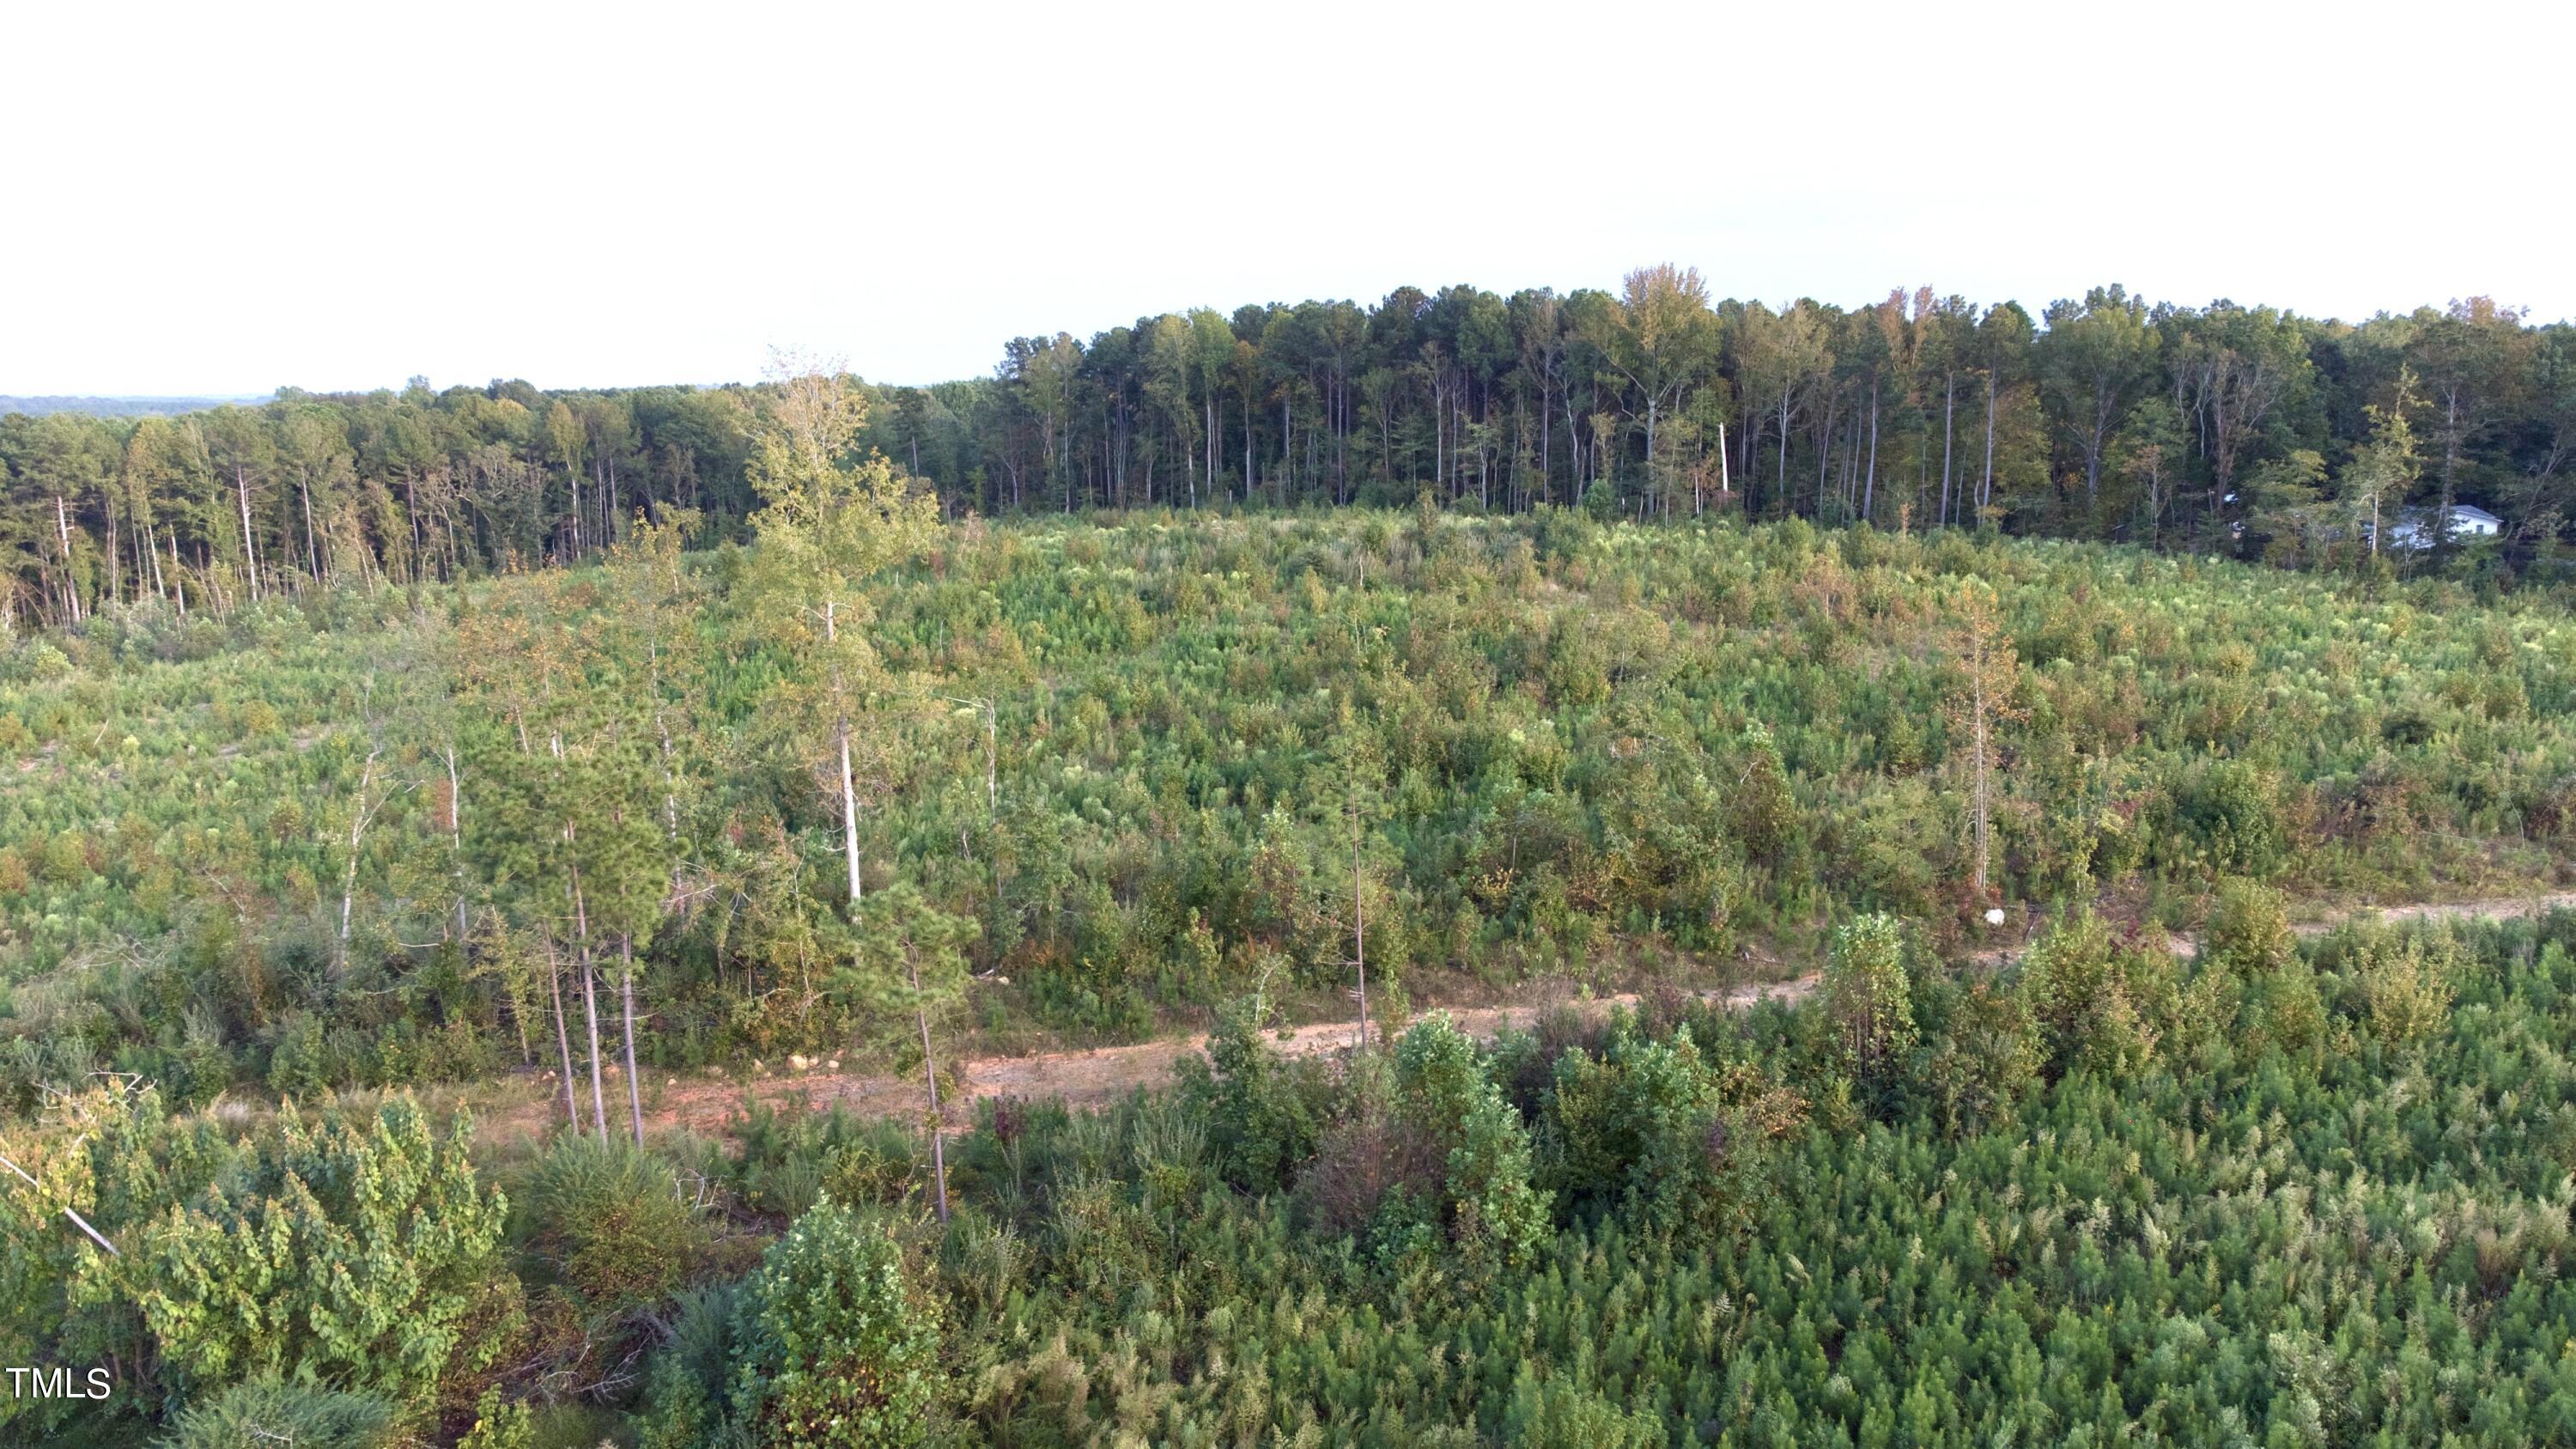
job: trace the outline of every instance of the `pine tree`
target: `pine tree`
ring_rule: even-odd
[[[827,746],[836,769],[850,926],[865,941],[857,792],[850,758],[853,722],[877,660],[865,633],[872,611],[864,586],[871,576],[925,548],[939,526],[936,496],[912,486],[882,454],[851,457],[866,403],[837,366],[783,357],[774,363],[774,385],[767,409],[752,426],[756,446],[749,471],[765,504],[752,520],[761,542],[752,584],[755,622],[805,664],[805,676],[786,690],[786,704],[827,721]],[[931,1049],[927,998],[915,1002],[925,1056]],[[936,1069],[934,1060],[925,1063],[935,1115]]]

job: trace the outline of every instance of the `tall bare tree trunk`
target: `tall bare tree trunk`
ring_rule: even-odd
[[[1879,435],[1879,381],[1873,372],[1867,463],[1862,497],[1861,516],[1863,521],[1871,521],[1873,517],[1876,455]]]
[[[348,944],[351,932],[355,877],[362,840],[372,809],[366,800],[380,751],[371,750],[365,764],[357,795],[357,807],[353,817],[347,861],[344,872],[344,897],[340,914],[337,949],[339,966],[346,967]]]
[[[590,952],[585,944],[579,955],[586,1023],[589,1068],[594,1106],[594,1126],[603,1140],[606,1132],[603,1071],[599,1038],[595,972]]]
[[[73,555],[64,499],[58,493],[55,499],[64,581],[64,590],[70,621],[77,624],[82,617],[78,586],[71,569]]]
[[[2442,497],[2433,535],[2435,547],[2447,550],[2451,542],[2452,521],[2455,502],[2455,471],[2461,435],[2458,387],[2446,388],[2445,448],[2442,473]]]
[[[1953,470],[1952,466],[1955,404],[1955,372],[1945,374],[1944,439],[1941,503],[1942,522],[1946,525],[1951,520],[1952,506]]]
[[[469,932],[461,836],[461,779],[455,746],[451,738],[442,751],[450,785],[449,805],[452,863],[458,877],[458,892],[456,900],[458,940],[461,946]]]
[[[1365,958],[1364,903],[1361,862],[1361,838],[1359,816],[1354,802],[1352,814],[1353,834],[1352,840],[1353,868],[1355,965],[1357,980],[1357,998],[1359,1017],[1359,1046],[1362,1051],[1367,1050],[1369,1035],[1369,1015]]]
[[[1778,495],[1777,501],[1782,517],[1794,513],[1786,483],[1786,468],[1790,443],[1789,420],[1793,393],[1791,388],[1784,385],[1778,408],[1779,448],[1776,488]]]
[[[588,1058],[594,1109],[594,1122],[599,1136],[604,1140],[606,1133],[603,1075],[597,1013],[595,971],[587,933],[586,908],[576,868],[572,878],[572,890],[576,913],[578,957],[586,1019]]]
[[[1982,641],[1973,665],[1973,685],[1975,797],[1975,835],[1976,857],[1974,880],[1977,903],[1983,907],[1988,884],[1990,848],[1989,783],[1991,753],[1989,736],[1990,728],[1987,706],[1987,668]]]
[[[1826,396],[1826,406],[1817,434],[1819,451],[1817,488],[1813,496],[1813,516],[1821,523],[1825,516],[1824,503],[1828,492],[1835,414],[1839,401],[1839,391],[1828,386]]]
[[[640,1085],[635,1044],[634,969],[631,948],[631,935],[621,933],[621,985],[624,1056],[630,1094],[630,1110],[635,1144],[640,1148],[645,1144],[640,1102]]]
[[[936,1069],[925,1005],[920,998],[917,960],[910,963],[909,976],[916,1000],[916,1010],[924,1054],[934,1172],[935,1204],[938,1218],[943,1224],[949,1219],[949,1206],[944,1163],[944,1127],[939,1100]]]
[[[1986,423],[1984,468],[1978,498],[1978,508],[1981,513],[1991,502],[1997,407],[1997,393],[1995,376],[1990,368],[1988,375],[1988,407]]]
[[[545,940],[550,992],[552,998],[561,1060],[563,1088],[569,1126],[576,1137],[581,1134],[574,1085],[573,1061],[570,1053],[567,1021],[560,985],[560,969],[550,934]]]
[[[299,486],[308,533],[308,565],[311,576],[318,581],[322,575],[310,495],[309,478],[299,477]]]
[[[863,897],[860,853],[856,831],[856,805],[854,781],[850,758],[848,717],[845,704],[841,702],[840,682],[837,663],[834,667],[835,733],[843,808],[843,832],[849,896],[854,914]],[[837,640],[836,601],[827,601],[825,615],[827,642]]]

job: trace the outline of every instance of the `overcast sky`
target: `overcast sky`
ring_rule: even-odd
[[[1299,3],[1267,6],[911,5],[885,16],[864,7],[486,5],[130,8],[29,3],[5,22],[6,213],[0,215],[0,393],[233,394],[524,377],[546,388],[754,377],[772,343],[841,355],[872,380],[926,381],[987,372],[1012,334],[1095,331],[1167,309],[1330,296],[1373,302],[1398,285],[1612,286],[1629,267],[1664,259],[1699,266],[1718,295],[1865,303],[1902,284],[2038,306],[2101,281],[2191,305],[2222,296],[2353,318],[2484,292],[2548,320],[2576,314],[2576,127],[2562,89],[2576,31],[2565,5],[2448,3],[2387,10],[2235,3],[2089,6],[1561,5],[1537,12]]]

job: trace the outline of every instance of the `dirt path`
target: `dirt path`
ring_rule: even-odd
[[[958,1068],[958,1090],[943,1099],[944,1117],[953,1128],[972,1125],[976,1103],[993,1098],[1061,1099],[1074,1107],[1097,1108],[1124,1098],[1139,1087],[1167,1085],[1178,1062],[1205,1049],[1208,1037],[1200,1034],[1115,1047],[969,1059]],[[755,1100],[782,1109],[821,1111],[837,1107],[861,1116],[890,1116],[920,1111],[921,1079],[815,1069],[762,1078],[745,1087],[731,1081],[648,1074],[646,1123],[650,1132],[684,1127],[716,1134]],[[481,1116],[484,1135],[536,1135],[559,1121],[560,1085],[543,1076],[527,1080],[533,1100],[504,1105]],[[1308,1025],[1265,1036],[1273,1050],[1285,1057],[1315,1056],[1345,1049],[1355,1042],[1356,1026],[1348,1021]],[[1764,1001],[1798,1002],[1813,992],[1820,977],[1813,973],[1789,980],[1698,994],[1734,1010]],[[1551,1005],[1512,1005],[1447,1010],[1463,1031],[1485,1038],[1537,1019]],[[1640,1001],[1636,993],[1567,1001],[1579,1009],[1598,1012]]]
[[[1072,1106],[1097,1109],[1138,1089],[1169,1083],[1176,1063],[1205,1049],[1207,1037],[1201,1034],[1122,1046],[969,1059],[958,1070],[958,1089],[945,1100],[945,1118],[954,1128],[972,1124],[976,1103],[993,1098],[1061,1099]],[[650,1074],[646,1093],[648,1127],[659,1132],[681,1127],[717,1135],[754,1101],[793,1111],[841,1109],[863,1116],[901,1116],[919,1111],[921,1084],[917,1077],[835,1071],[819,1065],[807,1070],[783,1070],[743,1086],[729,1079]],[[2316,936],[2349,919],[2374,917],[2383,922],[2518,918],[2576,904],[2576,892],[2538,896],[2367,908],[2293,926],[2303,936]],[[560,1087],[550,1075],[520,1079],[517,1095],[482,1114],[486,1134],[534,1136],[559,1121]],[[1339,1051],[1354,1043],[1355,1027],[1347,1021],[1306,1025],[1268,1039],[1283,1056],[1304,1057]],[[1763,1001],[1797,1002],[1812,994],[1820,978],[1811,973],[1793,979],[1699,994],[1739,1010]],[[1554,1003],[1451,1009],[1449,1014],[1470,1034],[1489,1038],[1507,1027],[1528,1025]],[[1969,959],[1989,968],[2010,963],[2027,947],[2011,946],[1978,952]],[[1597,1012],[1639,1001],[1630,993],[1566,1003]],[[2198,945],[2190,937],[2169,937],[2169,948],[2188,958]]]
[[[2323,919],[2292,923],[2292,933],[2302,937],[2317,937],[2354,920],[2373,920],[2385,924],[2436,921],[2521,919],[2559,909],[2576,909],[2576,891],[2529,896],[2363,908],[2333,914]],[[1968,959],[1980,965],[1999,966],[2017,959],[2028,948],[2027,943],[1978,951]],[[2199,943],[2195,937],[2167,934],[2166,948],[2186,960],[2197,956]]]
[[[2521,898],[2506,898],[2448,903],[2434,903],[2375,908],[2376,919],[2385,924],[2434,920],[2504,920],[2539,915],[2558,909],[2576,909],[2576,891]],[[2297,925],[2293,928],[2301,935],[2320,935],[2345,920],[2373,915],[2370,909],[2330,921]]]

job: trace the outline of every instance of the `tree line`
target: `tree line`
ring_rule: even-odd
[[[1603,517],[1741,515],[1899,528],[1975,525],[2332,566],[2373,556],[2390,510],[2420,504],[2442,555],[2461,504],[2496,514],[2508,558],[2555,563],[2569,530],[2567,464],[2576,439],[2576,330],[2477,297],[2352,324],[2219,300],[2202,309],[2150,303],[2113,285],[2031,311],[1917,288],[1862,307],[1713,299],[1696,271],[1660,265],[1630,273],[1619,292],[1400,288],[1372,307],[1337,300],[1160,314],[1080,340],[1065,332],[1011,339],[993,376],[917,387],[872,386],[864,441],[931,485],[956,513],[1409,503],[1418,492],[1496,512],[1581,503]],[[0,417],[2,617],[70,624],[115,599],[214,609],[343,579],[443,579],[592,556],[669,507],[696,510],[718,537],[741,531],[753,510],[749,433],[769,386],[544,392],[520,380],[436,391],[419,378],[400,391],[321,395],[286,388],[270,403],[140,420],[62,413]]]

